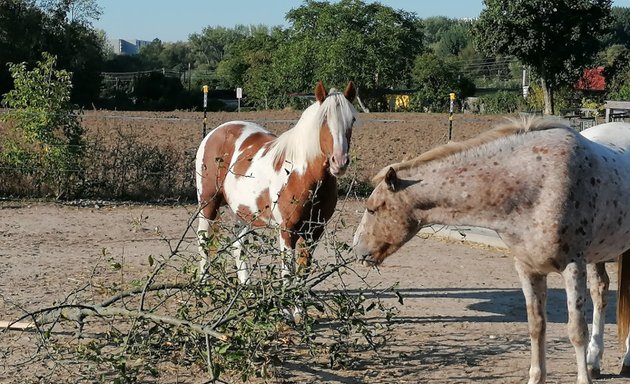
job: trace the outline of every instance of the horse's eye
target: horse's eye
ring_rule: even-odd
[[[352,123],[353,125],[356,121],[356,118],[354,117],[353,116]]]
[[[366,208],[366,210],[369,214],[373,215],[375,212],[375,210],[374,209]]]

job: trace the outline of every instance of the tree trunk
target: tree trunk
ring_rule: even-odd
[[[541,85],[543,93],[544,103],[544,109],[543,111],[544,115],[554,115],[554,109],[553,90],[551,85],[547,81],[544,77],[541,80]]]

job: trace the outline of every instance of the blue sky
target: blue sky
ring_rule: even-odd
[[[304,2],[300,0],[234,0],[228,1],[206,0],[180,0],[176,1],[158,0],[99,0],[98,4],[102,7],[103,13],[99,21],[94,23],[95,27],[104,30],[110,38],[135,38],[143,40],[151,40],[158,38],[163,41],[186,41],[191,33],[200,33],[205,26],[221,26],[232,27],[238,24],[250,25],[251,24],[280,25],[287,26],[283,16],[291,9],[299,7]],[[482,9],[482,0],[381,0],[382,4],[415,13],[422,18],[439,15],[455,18],[477,17]]]
[[[234,0],[230,1],[206,0],[179,0],[175,1],[159,0],[98,0],[98,4],[102,7],[103,13],[99,21],[94,22],[95,27],[104,30],[109,38],[152,40],[157,37],[164,42],[179,41],[186,41],[191,33],[200,33],[205,26],[219,26],[232,27],[239,24],[250,25],[264,24],[269,26],[280,25],[286,26],[285,15],[290,9],[298,7],[304,3],[300,0]],[[482,9],[482,0],[381,0],[380,3],[394,8],[416,13],[421,18],[436,16],[446,16],[452,18],[476,18]],[[613,6],[630,6],[630,0],[613,0]],[[367,4],[372,0],[364,0]]]

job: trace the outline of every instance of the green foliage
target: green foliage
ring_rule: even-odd
[[[467,21],[447,18],[439,15],[439,17],[431,17],[421,21],[424,27],[425,37],[425,43],[428,44],[434,53],[441,57],[446,57],[451,55],[456,56],[460,54],[464,49],[472,43],[470,34],[471,22]]]
[[[134,82],[133,95],[136,101],[138,109],[149,110],[172,110],[176,108],[177,96],[183,92],[183,86],[179,78],[167,77],[163,74],[159,72],[150,72],[152,73],[142,75],[136,78]]]
[[[29,71],[24,63],[11,65],[10,70],[14,83],[14,89],[4,95],[4,101],[11,110],[2,116],[3,120],[11,123],[15,130],[15,136],[4,140],[2,144],[4,149],[0,154],[0,159],[11,167],[23,168],[29,176],[33,177],[36,184],[45,189],[49,190],[58,197],[70,195],[76,192],[80,182],[79,170],[84,153],[84,131],[74,110],[74,105],[70,103],[71,83],[71,76],[66,70],[55,70],[56,57],[44,52],[43,58],[34,69]]]
[[[612,25],[611,27],[612,31],[604,40],[604,45],[613,45],[617,44],[630,48],[630,7],[614,7],[611,9],[612,19]]]
[[[474,86],[470,80],[460,74],[457,66],[451,62],[445,61],[435,54],[431,53],[417,56],[412,74],[415,88],[417,92],[412,99],[411,104],[411,108],[416,111],[439,112],[443,112],[448,110],[449,102],[449,94],[452,92],[456,93],[460,99],[470,96],[474,93]]]
[[[98,8],[93,0],[48,0],[43,9],[38,7],[36,2],[28,0],[0,0],[0,94],[5,93],[12,88],[11,74],[7,70],[7,63],[25,62],[32,66],[40,57],[40,52],[45,51],[57,56],[57,66],[73,73],[72,102],[84,105],[96,100],[99,94],[101,65],[103,60],[104,40],[90,25],[91,18],[98,15]]]
[[[511,114],[523,109],[525,103],[524,103],[522,95],[518,92],[510,91],[498,91],[498,92],[480,97],[480,102],[482,103],[485,113],[492,114]]]
[[[279,47],[274,59],[274,65],[277,69],[278,83],[287,85],[288,91],[303,91],[311,88],[316,80],[321,79],[330,84],[344,84],[349,80],[354,80],[360,87],[374,89],[395,87],[399,88],[408,84],[414,57],[423,50],[421,27],[414,15],[376,3],[367,4],[359,0],[342,0],[336,3],[321,2],[309,0],[303,5],[288,12],[286,18],[291,25],[287,41]]]
[[[488,55],[502,54],[513,55],[530,68],[543,80],[545,95],[545,109],[549,114],[553,110],[551,90],[560,86],[573,84],[580,75],[582,67],[589,63],[593,55],[598,51],[601,37],[606,32],[610,22],[611,0],[539,0],[506,2],[502,0],[484,0],[485,6],[473,28],[475,43],[479,50]]]
[[[543,90],[539,83],[531,83],[529,90],[529,94],[526,103],[527,109],[531,111],[543,111],[545,106]],[[556,110],[560,111],[577,108],[574,98],[574,91],[569,87],[565,87],[556,91],[554,94]]]
[[[612,100],[630,100],[630,65],[626,65],[624,69],[619,71],[619,72],[613,79],[610,83],[609,86],[608,98]]]

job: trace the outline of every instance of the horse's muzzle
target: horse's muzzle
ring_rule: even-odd
[[[341,176],[346,172],[350,164],[350,158],[346,153],[341,155],[335,155],[331,156],[330,161],[330,171],[332,175],[336,177]]]
[[[361,245],[355,243],[353,246],[353,251],[356,257],[356,260],[362,264],[364,266],[372,267],[377,265],[381,263],[374,259],[371,254],[367,251],[362,249]]]

